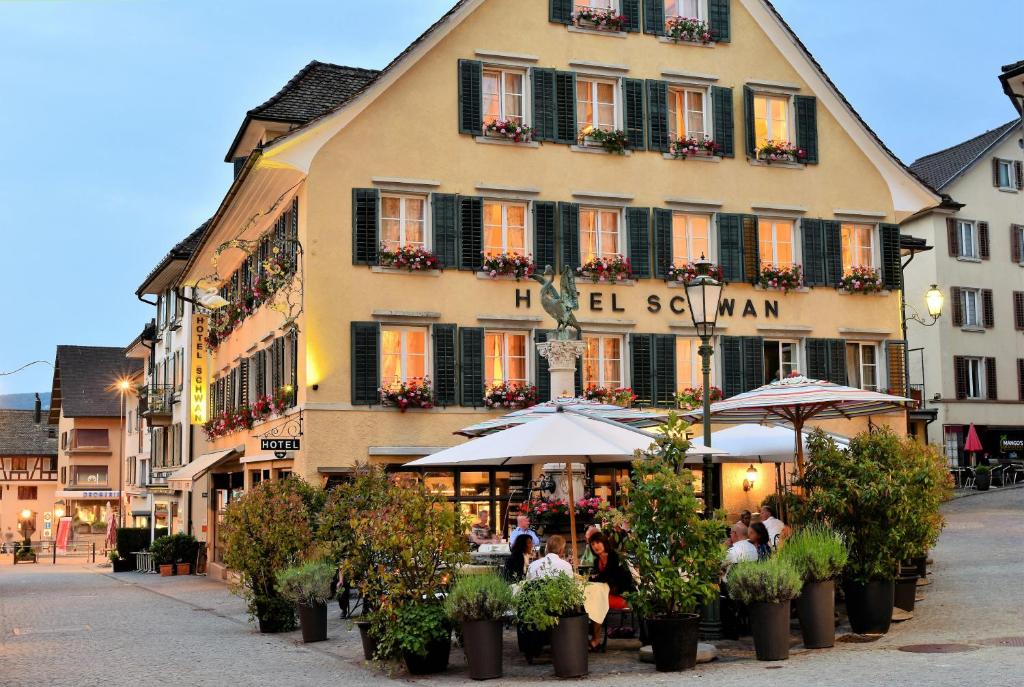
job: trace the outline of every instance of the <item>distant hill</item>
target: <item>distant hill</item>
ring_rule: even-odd
[[[34,393],[19,393],[17,394],[0,394],[0,409],[27,410],[32,410],[34,407]],[[43,409],[49,409],[51,395],[50,392],[39,393]]]

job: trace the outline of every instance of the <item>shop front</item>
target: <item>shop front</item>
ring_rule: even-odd
[[[62,500],[65,516],[72,518],[70,534],[72,539],[105,536],[109,518],[117,516],[117,507],[121,492],[117,490],[57,490],[54,497],[58,502]]]

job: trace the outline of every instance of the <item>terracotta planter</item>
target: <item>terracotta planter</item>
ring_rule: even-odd
[[[190,575],[191,572],[189,563],[177,563],[175,573],[177,575]]]
[[[787,601],[771,603],[761,602],[750,604],[751,627],[757,660],[764,661],[788,660],[790,639],[789,631],[791,602]]]
[[[160,564],[159,567],[159,572],[160,576],[173,576],[174,572],[174,564]]]
[[[806,582],[796,602],[804,646],[809,649],[828,648],[834,646],[835,638],[835,580],[816,582]]]

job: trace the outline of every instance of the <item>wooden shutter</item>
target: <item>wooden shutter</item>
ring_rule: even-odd
[[[832,220],[822,220],[824,243],[825,275],[827,285],[836,286],[841,282],[843,275],[842,252],[842,235],[841,222]]]
[[[979,255],[982,260],[990,260],[990,241],[989,226],[988,222],[978,222],[979,251]]]
[[[962,327],[964,322],[963,317],[963,310],[962,289],[959,287],[951,287],[950,291],[950,295],[952,310],[952,321],[954,327]]]
[[[457,361],[456,346],[456,324],[434,324],[432,328],[433,332],[433,382],[435,401],[438,405],[446,406],[456,404],[458,399]]]
[[[748,86],[744,86],[743,90],[744,98],[744,112],[745,140],[746,152],[749,157],[756,159],[756,138],[754,120],[754,91]]]
[[[273,340],[271,347],[272,361],[272,396],[277,397],[281,389],[284,385],[284,373],[285,369],[284,362],[284,342],[283,338],[279,337]]]
[[[743,370],[743,391],[748,391],[762,386],[765,382],[764,357],[764,339],[760,337],[741,336],[742,342]]]
[[[1000,158],[992,158],[991,162],[992,174],[992,182],[994,187],[999,187],[999,168]]]
[[[249,378],[248,359],[243,358],[239,363],[238,372],[238,389],[237,394],[240,407],[250,405],[249,392]]]
[[[372,265],[377,263],[379,240],[379,202],[380,194],[378,190],[373,188],[355,188],[352,192],[353,214],[352,230],[353,250],[353,264],[368,264]]]
[[[540,355],[538,344],[543,343],[547,341],[548,332],[544,330],[534,330],[534,339],[535,345],[534,349],[535,363],[535,381],[538,391],[538,398],[540,402],[545,402],[551,399],[551,384],[549,368],[547,359]]]
[[[380,325],[376,322],[355,322],[351,322],[351,392],[353,405],[371,405],[379,402],[380,372]]]
[[[574,0],[549,0],[549,21],[569,25],[572,21],[571,17],[574,7]]]
[[[574,72],[557,71],[555,75],[555,91],[556,121],[555,142],[569,144],[575,144],[578,133],[576,121],[576,76]]]
[[[947,243],[949,256],[954,257],[959,257],[960,253],[960,248],[957,223],[957,219],[954,217],[947,217],[946,221],[947,227]]]
[[[654,277],[666,280],[668,276],[668,268],[673,262],[673,214],[671,210],[659,208],[654,208]]]
[[[808,338],[805,342],[805,346],[807,362],[807,369],[806,373],[809,378],[819,380],[829,380],[829,366],[828,339],[812,338]]]
[[[743,282],[744,276],[743,215],[718,213],[717,218],[717,230],[719,242],[718,249],[719,265],[722,269],[724,282]],[[669,235],[671,238],[671,213],[669,213]]]
[[[624,126],[628,141],[628,148],[635,150],[644,150],[645,146],[644,107],[644,81],[640,79],[622,79]]]
[[[730,397],[743,392],[743,372],[742,341],[741,337],[729,336],[720,336],[722,381],[721,386],[724,397]]]
[[[1018,390],[1018,396],[1020,401],[1024,401],[1024,358],[1018,358],[1017,362]]]
[[[719,86],[711,86],[711,93],[714,140],[719,147],[719,156],[733,158],[735,156],[733,100],[733,89]]]
[[[1024,162],[1020,161],[1014,161],[1015,181],[1015,185],[1018,190],[1024,189]]]
[[[900,251],[900,229],[898,225],[888,224],[879,224],[879,231],[881,254],[881,264],[882,281],[885,288],[891,290],[896,290],[902,288],[902,265]]]
[[[624,30],[628,32],[640,32],[642,21],[640,7],[640,0],[621,0],[622,15],[625,17]]]
[[[661,406],[675,406],[676,384],[676,349],[675,334],[658,334],[653,336],[654,366],[653,370],[654,388],[654,404]]]
[[[744,280],[750,282],[756,281],[760,273],[760,265],[758,227],[758,218],[753,215],[743,215],[742,219]]]
[[[483,131],[482,96],[482,63],[474,60],[459,60],[458,64],[459,78],[458,92],[459,110],[459,133],[474,135],[481,135]]]
[[[459,347],[461,368],[460,385],[461,403],[465,406],[478,407],[483,405],[484,387],[484,355],[485,333],[483,328],[473,327],[464,327],[459,329]]]
[[[1024,262],[1024,256],[1022,243],[1021,239],[1024,232],[1022,225],[1014,224],[1010,224],[1010,234],[1011,252],[1010,250],[1011,261],[1019,264]]]
[[[561,260],[562,270],[574,270],[580,266],[579,227],[579,207],[578,203],[560,202],[559,207],[560,223]]]
[[[1013,304],[1015,329],[1019,331],[1024,331],[1024,292],[1016,291],[1013,294]]]
[[[290,352],[290,361],[289,382],[293,388],[293,392],[291,396],[291,406],[297,405],[298,401],[298,385],[299,381],[298,366],[299,342],[298,337],[298,330],[292,330],[289,340]]]
[[[655,401],[654,364],[654,334],[629,334],[630,350],[630,375],[632,388],[637,397],[636,402],[640,404],[654,405]]]
[[[805,283],[810,286],[823,286],[828,284],[826,271],[825,256],[825,242],[823,221],[819,219],[801,219],[800,224],[800,229],[803,248],[803,270]]]
[[[557,203],[549,201],[538,201],[533,203],[534,221],[534,257],[535,263],[541,272],[547,266],[556,267],[557,261],[555,250],[556,240],[557,212]]]
[[[631,265],[632,275],[637,278],[651,278],[650,208],[640,208],[630,207],[625,210],[629,237],[628,253]]]
[[[668,152],[669,148],[668,104],[667,100],[668,94],[668,85],[666,81],[652,80],[647,80],[648,140],[649,150],[656,151]]]
[[[707,4],[708,6],[709,26],[716,41],[725,43],[730,42],[731,38],[730,13],[730,0],[708,0]]]
[[[990,289],[982,289],[981,291],[983,328],[994,328],[994,314],[993,291]]]
[[[657,35],[665,35],[665,23],[666,19],[665,15],[664,0],[644,0],[643,5],[643,31],[648,34]]]
[[[986,384],[986,396],[988,400],[998,400],[996,359],[993,357],[986,357],[984,360]]]
[[[458,199],[456,195],[450,194],[432,193],[431,197],[433,237],[433,250],[441,262],[442,266],[453,267],[458,264],[459,250],[459,232]]]
[[[888,392],[893,395],[907,397],[908,391],[906,387],[906,342],[902,340],[889,340],[885,342],[886,363],[888,379]]]
[[[967,391],[968,387],[967,376],[967,361],[965,357],[961,356],[954,356],[955,395],[958,400],[962,400],[967,398]]]
[[[459,210],[460,218],[459,233],[461,240],[461,245],[459,253],[459,269],[478,271],[482,264],[483,236],[483,198],[477,197],[459,196]]]
[[[848,384],[846,361],[846,339],[831,339],[829,342],[829,381],[844,386]]]
[[[539,140],[552,141],[556,140],[556,123],[555,70],[543,68],[533,68],[531,72],[533,119],[534,139]]]
[[[794,100],[796,127],[796,144],[806,152],[805,162],[809,164],[817,164],[819,160],[816,108],[816,98],[812,96],[804,96],[796,95]]]

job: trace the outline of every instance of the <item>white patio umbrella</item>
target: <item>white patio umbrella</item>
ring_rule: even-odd
[[[773,463],[786,463],[795,461],[795,449],[792,429],[781,426],[767,426],[747,423],[726,428],[712,433],[712,446],[726,451],[728,455],[713,458],[715,463],[740,463],[756,460]],[[838,444],[844,447],[848,445],[850,439],[835,434],[831,434]],[[694,446],[703,446],[703,438],[692,439]],[[804,447],[810,434],[803,431]],[[691,462],[688,455],[687,462]]]
[[[481,436],[539,419],[560,411],[569,411],[586,414],[593,417],[613,420],[619,423],[641,428],[654,427],[665,423],[670,409],[646,408],[648,409],[626,408],[620,406],[582,398],[566,397],[541,403],[466,427],[455,433],[470,437]]]

